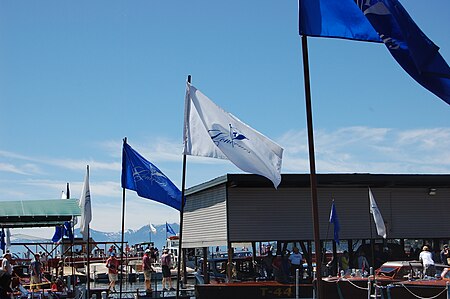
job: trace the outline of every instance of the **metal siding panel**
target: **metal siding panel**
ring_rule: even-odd
[[[184,211],[183,226],[183,233],[182,248],[188,248],[214,246],[227,244],[226,191],[225,184],[209,189],[208,189],[187,197]]]
[[[305,188],[276,189],[256,188],[230,188],[229,193],[229,219],[230,241],[235,242],[241,241],[272,240],[311,240],[313,236],[313,230],[310,191]],[[438,224],[435,219],[445,219],[445,213],[450,210],[450,189],[440,188],[436,196],[428,196],[426,188],[373,188],[372,192],[383,217],[387,230],[388,238],[441,238],[450,236],[450,227],[444,226],[434,229]],[[373,219],[369,211],[368,188],[323,188],[319,187],[318,198],[320,235],[321,239],[333,239],[333,225],[328,223],[332,199],[334,198],[340,223],[340,239],[360,239],[381,238],[377,234]]]
[[[446,223],[448,218],[447,214],[450,209],[450,189],[438,189],[435,196],[428,195],[428,189],[421,188],[409,189],[402,192],[396,191],[392,192],[392,216],[393,214],[390,235],[387,237],[396,238],[446,238],[450,237],[450,226],[441,224]]]
[[[312,235],[311,212],[309,194],[309,190],[291,189],[285,189],[251,188],[247,189],[239,188],[234,189],[230,188],[228,192],[229,225],[230,241],[234,242],[243,241],[249,241],[288,240],[311,239]]]

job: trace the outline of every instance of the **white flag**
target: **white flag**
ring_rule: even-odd
[[[369,189],[370,210],[370,212],[373,216],[377,231],[378,235],[384,237],[382,238],[386,238],[386,230],[384,222],[380,211],[377,205],[373,195],[370,188]]]
[[[225,111],[214,103],[207,97],[193,86],[187,82],[185,110],[184,143],[184,154],[189,155],[226,159],[230,161],[243,171],[264,176],[272,181],[276,188],[281,181],[281,169],[283,149],[277,144],[241,121],[233,115]]]
[[[92,220],[91,201],[89,183],[89,166],[87,166],[87,170],[83,187],[79,202],[79,205],[81,209],[80,231],[83,236],[84,241],[85,240],[86,242],[88,238],[88,234],[89,224]]]
[[[150,229],[152,233],[156,234],[157,231],[155,227],[150,223]]]

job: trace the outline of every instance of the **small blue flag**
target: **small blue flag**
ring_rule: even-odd
[[[71,224],[70,222],[66,221],[63,226],[56,226],[55,228],[55,232],[52,238],[52,242],[56,243],[56,242],[60,241],[63,237],[64,236],[68,237],[69,240],[72,241],[74,240],[74,237],[72,229]]]
[[[299,32],[303,35],[340,38],[365,41],[383,42],[394,58],[407,73],[421,85],[450,105],[450,68],[444,59],[439,53],[439,48],[424,34],[397,0],[299,0]],[[377,32],[377,37],[372,33]]]
[[[329,221],[331,223],[333,223],[334,229],[334,239],[337,244],[340,244],[339,237],[340,226],[334,200],[333,200],[331,208],[330,216]]]
[[[6,235],[3,227],[2,230],[0,232],[0,249],[3,250],[4,253],[6,249],[6,243],[5,239]]]
[[[63,237],[64,230],[62,226],[56,226],[55,228],[55,232],[52,238],[52,242],[57,243],[60,239],[61,241],[62,235]]]
[[[176,235],[176,234],[172,227],[166,222],[166,232],[171,234]]]
[[[174,185],[172,181],[168,178],[154,165],[148,161],[126,143],[125,141],[123,145],[122,164],[122,178],[121,176],[122,188],[128,189],[136,191],[139,196],[153,200],[167,205],[181,211],[181,191]]]
[[[67,236],[71,242],[72,240],[73,242],[74,238],[73,233],[71,225],[71,223],[67,221],[65,222],[64,223],[64,236]]]

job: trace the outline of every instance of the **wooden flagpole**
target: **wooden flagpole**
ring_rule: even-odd
[[[304,76],[305,97],[307,122],[308,140],[309,149],[310,173],[312,212],[313,219],[314,237],[316,261],[316,269],[317,287],[316,298],[322,299],[322,269],[321,265],[322,261],[320,241],[320,235],[318,213],[317,188],[317,184],[315,162],[314,140],[313,131],[312,110],[311,99],[310,78],[309,65],[307,41],[307,36],[303,34],[301,38],[302,42],[302,52]]]
[[[181,262],[182,258],[184,260],[184,253],[182,250],[182,239],[183,223],[184,203],[185,205],[184,198],[185,194],[186,172],[186,155],[187,154],[183,153],[183,157],[182,176],[181,201],[180,214],[180,220],[179,241],[179,245],[178,252],[179,254],[177,266],[177,280],[176,295],[176,299],[180,299],[180,290],[181,270]],[[191,84],[191,75],[188,75],[187,82]],[[183,274],[185,277],[186,275],[185,270]],[[185,265],[184,261],[183,265]]]

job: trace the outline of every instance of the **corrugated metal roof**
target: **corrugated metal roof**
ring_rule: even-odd
[[[57,199],[55,200],[33,200],[11,201],[4,201],[0,202],[0,227],[41,227],[58,225],[63,223],[72,219],[73,216],[80,216],[81,212],[76,199]]]

